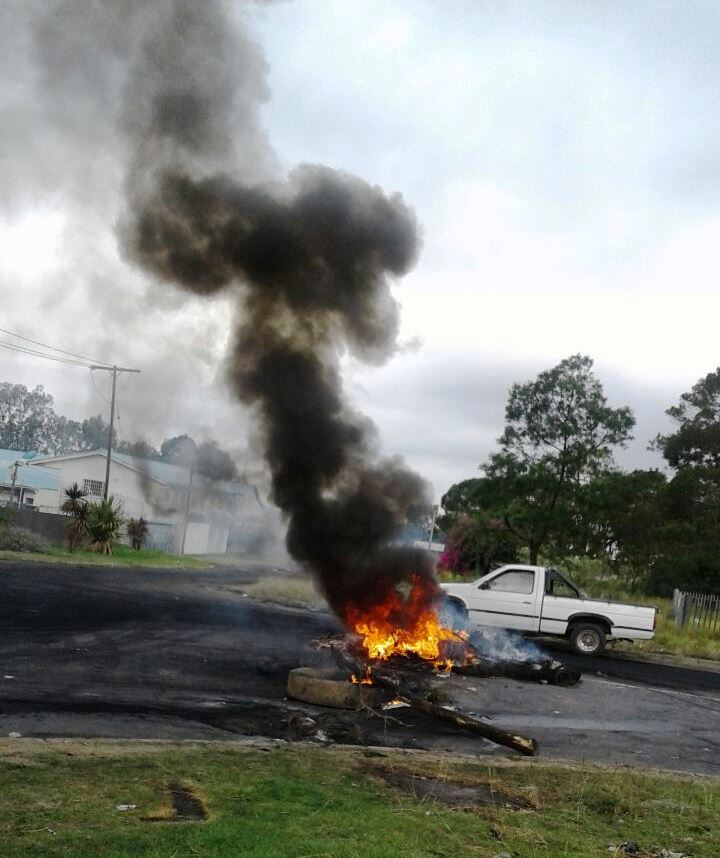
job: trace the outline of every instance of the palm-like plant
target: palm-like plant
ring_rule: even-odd
[[[140,519],[130,518],[126,527],[127,533],[131,540],[133,550],[141,550],[146,536],[148,532],[148,525],[145,519],[141,515]]]
[[[90,540],[92,550],[102,554],[112,554],[112,545],[118,539],[123,523],[122,511],[112,495],[106,499],[101,500],[96,503],[89,504],[87,516],[87,530]]]
[[[64,493],[66,498],[61,507],[62,512],[74,516],[82,508],[86,506],[87,492],[80,488],[75,481],[70,488],[65,489]]]
[[[66,535],[68,547],[71,552],[84,541],[87,535],[88,505],[86,498],[88,494],[75,483],[69,488],[65,489],[66,498],[61,507],[62,512],[72,517],[66,527]]]

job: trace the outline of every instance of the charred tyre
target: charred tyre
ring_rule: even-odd
[[[594,656],[601,654],[605,650],[607,632],[603,627],[595,623],[582,621],[576,623],[572,628],[570,632],[570,642],[571,646],[575,652],[581,655]]]

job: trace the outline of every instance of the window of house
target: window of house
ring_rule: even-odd
[[[94,496],[101,497],[103,496],[105,483],[103,481],[84,479],[84,491],[89,494]]]
[[[491,590],[498,591],[522,594],[531,594],[534,589],[534,582],[535,572],[524,570],[510,570],[499,575],[488,582],[487,588]]]

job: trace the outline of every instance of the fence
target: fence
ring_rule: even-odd
[[[702,626],[713,632],[720,627],[720,596],[698,593],[686,592],[675,589],[672,608],[677,627],[682,627],[687,624],[695,627]]]

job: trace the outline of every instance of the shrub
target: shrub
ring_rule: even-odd
[[[148,531],[148,525],[145,519],[141,515],[140,519],[130,518],[126,527],[127,533],[131,540],[131,545],[134,550],[139,551],[143,546],[144,541]]]
[[[88,505],[87,518],[87,531],[90,541],[91,549],[102,554],[112,554],[112,545],[118,539],[123,523],[122,511],[114,498],[111,496],[106,499]]]
[[[88,516],[88,510],[87,493],[74,482],[71,487],[65,490],[66,498],[61,507],[62,512],[72,517],[66,526],[66,537],[69,551],[73,551],[78,546],[83,543],[88,534],[87,526]]]
[[[43,552],[49,550],[49,544],[43,537],[31,531],[12,525],[6,525],[0,526],[0,549],[21,552]]]

